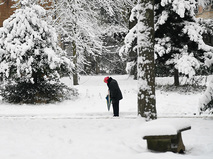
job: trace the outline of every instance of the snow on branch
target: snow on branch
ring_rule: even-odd
[[[186,10],[188,10],[189,11],[191,16],[195,15],[194,11],[196,7],[195,1],[189,0],[161,0],[161,5],[164,7],[168,6],[166,5],[172,4],[172,8],[174,12],[175,12],[182,18],[184,18]]]

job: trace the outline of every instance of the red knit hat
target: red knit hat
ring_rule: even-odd
[[[109,76],[108,78],[108,76],[104,78],[104,82],[107,83],[108,83]]]

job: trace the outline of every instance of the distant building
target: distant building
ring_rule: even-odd
[[[213,0],[210,0],[208,5],[204,7],[202,6],[198,6],[198,9],[196,17],[201,18],[207,19],[212,18],[213,18]]]
[[[207,6],[203,7],[202,6],[198,6],[198,9],[196,17],[199,18],[209,19],[213,19],[213,0],[211,0]],[[206,33],[204,34],[203,35],[203,39],[206,44],[213,46],[213,35]]]
[[[11,8],[12,5],[16,3],[16,2],[11,1],[13,0],[0,0],[0,27],[4,26],[3,25],[3,22],[4,20],[9,18],[10,16],[11,15],[12,15],[15,9],[16,8]]]
[[[18,2],[19,1],[15,2],[11,0],[0,0],[0,27],[4,26],[3,25],[3,21],[7,19],[13,14],[16,9],[17,8],[11,8],[12,6]],[[45,3],[44,5],[41,5],[45,8],[50,8],[47,6],[51,6],[51,2],[49,2]]]

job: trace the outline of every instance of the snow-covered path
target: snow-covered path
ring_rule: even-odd
[[[79,91],[79,98],[73,101],[65,101],[61,103],[44,105],[15,105],[2,103],[0,99],[0,117],[9,116],[30,116],[43,117],[47,116],[56,117],[61,116],[59,117],[93,116],[97,116],[112,117],[112,109],[109,113],[107,110],[105,97],[108,91],[108,89],[106,85],[103,81],[104,76],[82,76],[80,81],[80,85],[75,86]],[[181,94],[174,92],[163,92],[157,89],[156,94],[156,104],[158,116],[163,117],[184,117],[200,117],[198,114],[198,104],[201,94]],[[120,111],[121,117],[137,117],[137,82],[127,75],[123,75],[121,76],[117,75],[112,77],[118,81],[120,87],[123,94],[123,99],[120,103]],[[165,80],[160,80],[157,82],[163,84],[167,83],[171,83],[170,78]],[[72,85],[71,81],[67,78],[62,80],[64,82],[68,85]]]

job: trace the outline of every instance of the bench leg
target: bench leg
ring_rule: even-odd
[[[171,146],[173,150],[173,152],[183,153],[185,151],[185,147],[183,143],[181,132],[180,131],[177,135],[177,138],[173,139],[172,140],[172,144],[171,142],[172,145]]]

